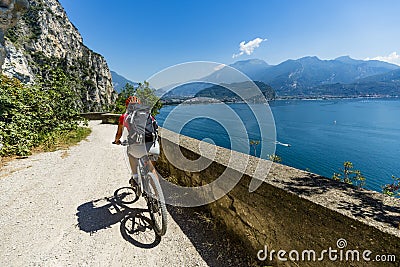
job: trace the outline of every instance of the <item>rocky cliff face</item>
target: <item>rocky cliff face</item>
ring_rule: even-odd
[[[11,27],[15,26],[18,21],[23,13],[28,9],[29,5],[27,0],[0,0],[0,71],[6,56],[5,42],[4,37],[5,32]]]
[[[45,84],[45,78],[49,78],[49,71],[57,69],[64,73],[73,81],[74,89],[82,97],[79,105],[83,110],[98,111],[103,109],[114,102],[116,97],[112,84],[111,74],[104,58],[86,47],[79,32],[69,20],[63,8],[57,0],[28,0],[30,7],[18,22],[16,26],[7,31],[5,40],[6,56],[2,69],[4,74],[15,77],[26,83],[35,83],[42,78]]]

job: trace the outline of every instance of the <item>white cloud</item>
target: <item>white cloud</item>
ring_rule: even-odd
[[[393,52],[387,56],[379,56],[372,58],[367,58],[364,60],[376,60],[383,61],[394,64],[399,65],[400,65],[400,56],[397,52]]]
[[[240,52],[237,54],[233,54],[232,58],[235,58],[240,56],[244,54],[249,55],[250,55],[254,52],[255,48],[258,48],[263,41],[267,41],[267,39],[257,38],[247,42],[243,41],[239,44],[240,48],[239,47]]]

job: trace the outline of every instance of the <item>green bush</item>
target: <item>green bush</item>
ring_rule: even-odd
[[[50,71],[45,83],[43,82],[33,86],[28,86],[23,84],[14,78],[9,78],[3,75],[0,76],[0,137],[3,147],[0,151],[0,156],[15,155],[28,155],[33,147],[37,146],[42,143],[63,132],[77,129],[78,124],[81,119],[77,107],[76,109],[77,96],[70,88],[68,77],[60,70],[56,69]]]

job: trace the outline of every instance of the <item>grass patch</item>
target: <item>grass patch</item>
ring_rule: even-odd
[[[79,127],[75,130],[64,132],[60,132],[56,134],[53,134],[47,139],[38,147],[33,149],[33,152],[37,153],[40,152],[50,152],[62,149],[65,149],[69,147],[77,144],[81,141],[87,138],[91,134],[91,129],[87,127]]]
[[[53,133],[40,145],[36,147],[31,150],[31,154],[45,152],[52,152],[57,150],[66,149],[77,144],[81,141],[86,139],[91,133],[91,129],[87,127],[79,127],[75,130],[72,130],[67,132],[63,132]],[[6,163],[16,159],[21,159],[29,157],[27,156],[23,156],[12,155],[4,157],[0,157],[0,168],[6,164]],[[64,152],[61,156],[64,158],[68,156],[68,152]]]

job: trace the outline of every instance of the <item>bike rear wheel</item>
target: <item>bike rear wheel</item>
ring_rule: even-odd
[[[161,236],[165,235],[167,228],[167,211],[165,202],[164,198],[160,184],[158,180],[154,174],[150,172],[147,175],[146,183],[147,191],[146,190],[147,197],[147,203],[150,214],[150,216],[154,223],[154,229],[157,235]]]

